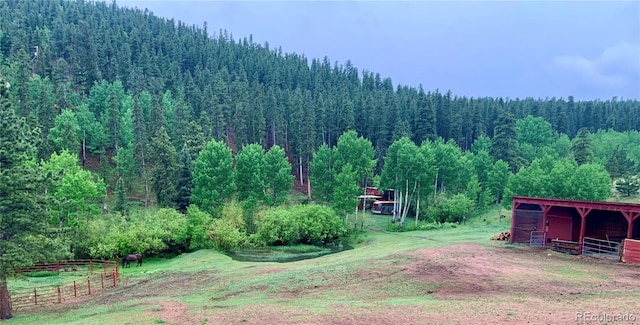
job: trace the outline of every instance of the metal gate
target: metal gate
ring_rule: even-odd
[[[545,232],[543,231],[532,231],[531,233],[530,242],[530,246],[533,247],[544,247],[545,245]]]
[[[607,259],[618,261],[620,260],[620,243],[613,241],[604,240],[587,237],[583,238],[582,255],[587,256],[598,258]]]

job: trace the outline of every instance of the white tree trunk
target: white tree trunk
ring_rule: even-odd
[[[367,194],[366,189],[367,188],[366,183],[366,178],[365,180],[364,193],[365,197],[363,200],[362,214],[361,227],[361,231],[365,230],[364,229],[364,224],[366,213],[365,215],[366,210],[366,206],[367,202],[366,195]]]
[[[302,158],[300,155],[299,160],[299,173],[301,185],[304,185],[303,173]]]
[[[398,191],[397,186],[396,187],[394,190],[394,194],[393,201],[394,202],[393,209],[393,221],[394,223],[397,219],[398,201]],[[395,185],[397,185],[397,176],[396,174],[395,181]]]
[[[434,182],[434,202],[435,202],[437,195],[437,188],[438,176],[438,172],[437,170],[436,175]]]
[[[417,228],[419,218],[420,206],[420,199],[419,184],[418,187],[417,197],[416,202],[417,200],[416,207],[415,225]]]

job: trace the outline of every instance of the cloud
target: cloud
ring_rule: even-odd
[[[640,43],[636,43],[620,42],[613,46],[606,48],[597,58],[589,59],[582,56],[558,56],[553,59],[553,65],[559,69],[571,73],[577,74],[582,80],[598,86],[623,86],[630,83],[637,84],[640,77]]]

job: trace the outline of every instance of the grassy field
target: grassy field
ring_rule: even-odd
[[[37,311],[18,313],[6,324],[348,324],[489,324],[507,321],[513,324],[559,324],[576,323],[584,313],[615,315],[631,314],[640,322],[640,267],[590,259],[512,245],[489,239],[498,233],[510,229],[510,219],[498,219],[499,213],[496,209],[455,228],[397,233],[390,233],[382,230],[389,221],[389,216],[367,216],[368,229],[353,249],[316,258],[287,263],[235,261],[229,256],[210,250],[203,250],[168,260],[154,259],[145,260],[143,266],[123,269],[121,284],[117,288],[81,301],[49,307]]]

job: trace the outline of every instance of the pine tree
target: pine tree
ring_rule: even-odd
[[[157,204],[162,207],[173,207],[176,199],[177,193],[176,189],[178,170],[177,154],[164,127],[161,127],[157,132],[151,143],[151,150],[154,154],[154,167],[152,173],[152,177],[153,181],[152,186],[153,190],[156,194]]]
[[[633,171],[634,166],[634,162],[628,158],[626,151],[622,146],[618,145],[615,149],[613,153],[606,162],[605,166],[607,170],[610,174],[612,180],[616,178],[624,175]]]
[[[36,260],[44,261],[54,259],[58,253],[69,252],[54,241],[50,241],[46,233],[48,217],[41,198],[42,189],[38,186],[42,182],[41,176],[35,166],[34,157],[30,154],[35,152],[25,135],[26,126],[23,120],[17,117],[9,101],[7,88],[5,82],[0,79],[0,216],[0,234],[0,297],[0,319],[7,319],[12,317],[9,305],[9,294],[7,288],[7,276],[11,274],[16,267],[32,265]]]
[[[495,123],[494,134],[491,147],[491,154],[495,160],[502,160],[508,163],[513,172],[519,168],[518,161],[517,142],[516,121],[513,115],[509,112],[502,112]]]
[[[116,183],[115,191],[116,195],[114,210],[124,215],[128,215],[128,200],[126,192],[124,179],[121,176]]]
[[[180,173],[178,181],[178,190],[176,200],[176,204],[179,211],[185,214],[191,202],[192,176],[193,162],[186,142],[181,151],[179,156],[180,166]]]
[[[589,138],[590,134],[587,128],[581,128],[578,133],[571,148],[575,161],[580,165],[591,162],[592,157],[591,148],[591,142]]]
[[[637,176],[626,175],[623,179],[616,181],[616,190],[624,195],[628,197],[637,193],[640,188],[640,182]]]

